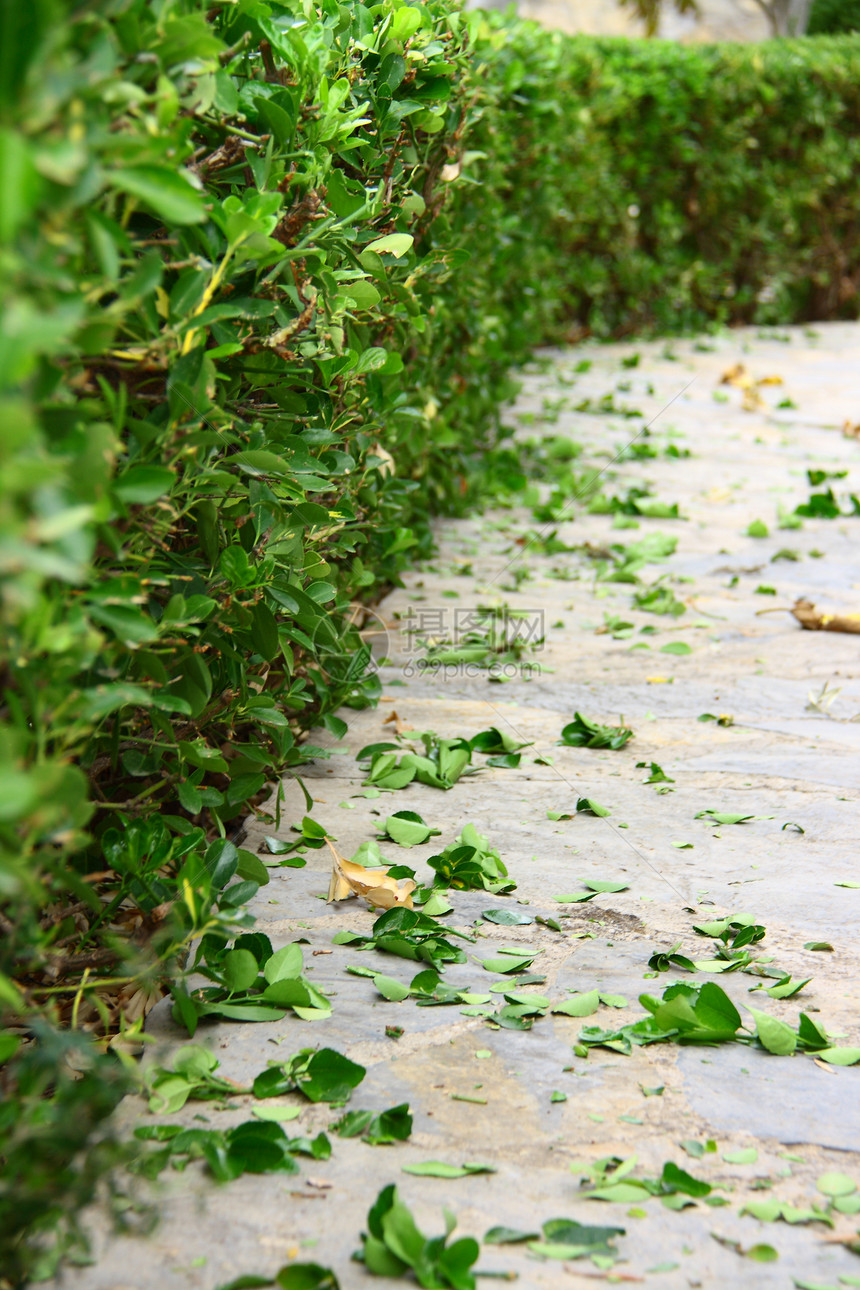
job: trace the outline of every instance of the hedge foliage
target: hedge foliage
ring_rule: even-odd
[[[860,31],[860,0],[813,0],[807,31],[809,35],[834,34]]]
[[[512,454],[494,456],[498,409],[513,389],[507,373],[541,341],[738,321],[782,322],[857,314],[860,48],[848,39],[700,49],[563,37],[442,2],[257,0],[101,0],[72,9],[60,0],[36,0],[0,10],[0,276],[0,552],[3,698],[0,715],[0,997],[8,1028],[0,1038],[0,1074],[9,1114],[0,1117],[0,1155],[43,1162],[54,1130],[40,1108],[40,1054],[58,1052],[48,1022],[110,1035],[133,1026],[169,980],[189,1030],[197,1016],[181,976],[190,943],[248,921],[241,908],[268,876],[260,860],[233,844],[234,828],[279,778],[316,754],[302,739],[313,724],[344,732],[337,709],[375,701],[361,607],[431,547],[430,515],[472,504],[486,479],[518,475]],[[48,1267],[74,1234],[39,1237],[92,1189],[88,1135],[75,1140],[50,1195],[0,1182],[0,1251],[11,1282]],[[118,1085],[108,1057],[88,1130],[109,1112]]]
[[[712,322],[773,323],[857,315],[860,280],[860,231],[856,218],[860,196],[860,138],[854,126],[860,109],[860,46],[851,39],[775,41],[761,45],[673,46],[663,42],[545,38],[543,59],[537,60],[526,32],[525,49],[506,48],[506,77],[510,91],[499,135],[509,142],[508,175],[523,174],[537,205],[536,234],[544,227],[552,235],[538,240],[558,303],[557,321],[602,336],[655,327],[664,331],[700,328]]]

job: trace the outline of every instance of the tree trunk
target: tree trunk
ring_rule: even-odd
[[[798,36],[805,34],[808,24],[812,0],[755,0],[765,14],[771,27],[772,34],[777,37]]]

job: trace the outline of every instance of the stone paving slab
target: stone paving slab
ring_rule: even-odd
[[[757,979],[735,973],[718,979],[742,1011],[748,1002],[794,1023],[802,1006],[847,1043],[860,1043],[860,891],[834,885],[858,880],[860,701],[859,637],[803,631],[785,610],[802,594],[829,609],[858,610],[860,582],[856,551],[860,519],[806,520],[801,530],[779,530],[776,513],[808,498],[807,467],[851,472],[835,489],[860,491],[857,441],[841,434],[842,422],[860,420],[860,326],[834,324],[772,333],[743,329],[711,340],[580,348],[542,355],[509,418],[517,436],[565,435],[585,445],[581,462],[605,471],[605,491],[619,493],[644,480],[688,520],[642,520],[629,530],[577,506],[558,524],[540,526],[526,510],[510,509],[438,525],[439,553],[376,608],[383,699],[376,710],[345,713],[351,728],[340,742],[323,730],[311,737],[331,753],[306,770],[315,812],[347,857],[395,810],[415,809],[443,835],[409,851],[382,843],[383,854],[429,878],[426,862],[470,820],[491,837],[517,884],[512,907],[562,920],[563,933],[541,925],[492,927],[479,916],[506,898],[454,891],[449,925],[479,934],[468,962],[448,969],[450,983],[480,991],[492,980],[476,960],[505,945],[534,951],[550,998],[593,988],[627,997],[628,1005],[586,1020],[608,1026],[640,1015],[639,993],[659,991],[682,974],[648,978],[648,957],[680,940],[683,954],[707,958],[693,923],[744,910],[768,927],[764,948],[784,970],[813,980],[796,1000],[748,994]],[[336,1046],[369,1070],[351,1105],[379,1109],[408,1100],[416,1118],[410,1141],[383,1149],[335,1137],[330,1161],[307,1163],[295,1178],[246,1176],[225,1187],[213,1187],[194,1168],[165,1180],[161,1229],[150,1239],[98,1235],[98,1262],[63,1279],[73,1290],[211,1290],[243,1272],[270,1273],[300,1254],[333,1266],[345,1290],[377,1281],[350,1259],[377,1191],[395,1181],[425,1231],[442,1231],[442,1205],[454,1208],[461,1232],[481,1237],[492,1224],[527,1226],[559,1216],[626,1227],[615,1274],[658,1288],[791,1287],[798,1278],[829,1286],[860,1272],[860,1259],[829,1239],[826,1228],[762,1223],[739,1214],[745,1201],[766,1196],[808,1206],[819,1174],[835,1168],[860,1181],[860,1069],[828,1069],[806,1056],[780,1058],[735,1045],[704,1049],[658,1044],[623,1054],[594,1048],[586,1061],[572,1052],[582,1021],[556,1014],[525,1033],[493,1028],[456,1008],[387,1003],[346,967],[357,962],[408,982],[416,969],[404,960],[331,943],[339,929],[369,932],[374,916],[357,901],[327,906],[328,852],[310,851],[304,869],[274,869],[252,908],[276,947],[302,937],[309,978],[334,1001],[330,1020],[202,1027],[227,1076],[246,1083],[272,1059],[312,1044]],[[514,609],[545,615],[547,646],[533,657],[549,670],[492,684],[481,671],[437,676],[418,670],[406,626],[410,612],[468,609],[504,600]],[[364,799],[355,751],[390,735],[394,711],[404,724],[452,738],[494,725],[531,742],[517,770],[485,770],[445,793],[420,785],[377,799]],[[635,1154],[651,1176],[670,1159],[725,1190],[730,1205],[671,1212],[653,1199],[640,1219],[622,1205],[588,1202],[579,1194],[577,1162]],[[552,529],[571,547],[629,542],[656,530],[678,536],[677,554],[642,571],[643,585],[663,576],[688,609],[677,621],[633,609],[630,585],[596,581],[586,553],[538,554],[523,535]],[[480,1268],[518,1275],[522,1287],[585,1286],[608,1275],[585,1260],[541,1263],[520,1246],[483,1250]],[[577,710],[612,723],[622,714],[636,737],[617,753],[558,747],[559,732]],[[608,394],[652,418],[650,443],[690,449],[690,458],[614,459],[641,428],[641,419],[574,411],[574,404]],[[403,1175],[401,1165],[430,1158],[493,1163],[498,1172],[449,1181]],[[251,821],[246,846],[262,848],[265,834],[285,836],[306,811],[299,785],[287,780],[280,826]],[[785,384],[761,387],[762,408],[744,411],[741,391],[717,382],[739,360],[758,378],[779,375]],[[164,1002],[150,1015],[151,1061],[167,1061],[184,1039]],[[251,1099],[236,1097],[226,1111],[194,1102],[182,1114],[222,1126],[248,1118]],[[625,881],[630,889],[576,906],[553,899],[597,878]],[[611,817],[551,821],[546,810],[573,812],[578,795],[610,806]],[[766,1241],[780,1256],[768,1265],[744,1259],[714,1235],[749,1245]],[[694,816],[708,807],[766,817],[719,829]],[[327,1107],[307,1106],[293,1125],[312,1136],[336,1118]],[[676,781],[659,796],[635,763],[654,760]],[[634,635],[621,641],[596,631],[608,612],[635,623]],[[715,1138],[718,1152],[690,1161],[678,1143]],[[131,1098],[119,1113],[129,1126],[149,1119],[144,1101]],[[754,1144],[757,1162],[731,1165],[724,1154]],[[689,656],[660,653],[661,644],[680,639],[693,647]],[[731,728],[697,720],[704,712],[734,716]],[[745,536],[755,518],[768,523],[768,538]],[[837,1233],[855,1232],[859,1220],[838,1216]],[[804,941],[831,942],[832,953],[806,951]],[[787,547],[798,559],[773,559]]]

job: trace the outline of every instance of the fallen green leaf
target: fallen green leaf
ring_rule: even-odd
[[[452,1165],[444,1162],[432,1160],[401,1166],[401,1171],[408,1174],[425,1177],[432,1177],[450,1179],[458,1179],[468,1175],[484,1173],[496,1173],[496,1167],[491,1165],[479,1163],[465,1163],[461,1165]]]

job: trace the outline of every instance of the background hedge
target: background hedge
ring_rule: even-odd
[[[430,515],[471,505],[488,479],[517,472],[513,456],[494,456],[498,409],[512,391],[509,371],[542,341],[739,321],[781,322],[857,315],[860,45],[850,38],[708,48],[567,38],[444,3],[229,0],[101,0],[72,9],[57,0],[0,9],[0,418],[0,552],[3,698],[0,722],[0,1079],[0,1155],[33,1173],[0,1181],[0,1260],[10,1284],[47,1272],[75,1240],[74,1207],[91,1194],[107,1144],[96,1131],[124,1085],[113,1058],[56,1035],[57,1023],[104,1038],[131,1032],[168,981],[192,1030],[195,1010],[180,979],[189,944],[203,933],[227,934],[267,870],[231,840],[237,824],[282,774],[315,754],[301,738],[314,723],[342,734],[338,707],[374,702],[361,607],[431,546]]]
[[[860,0],[814,0],[810,13],[808,28],[808,34],[831,34],[860,31]]]
[[[491,148],[502,169],[496,182],[522,213],[516,224],[517,251],[510,264],[540,265],[540,276],[525,275],[555,298],[551,335],[618,335],[645,328],[690,330],[714,323],[771,323],[857,316],[860,279],[860,131],[860,42],[850,38],[773,41],[758,45],[679,46],[661,42],[559,37],[526,26],[499,51],[495,66],[507,90],[499,103]]]

